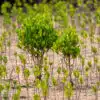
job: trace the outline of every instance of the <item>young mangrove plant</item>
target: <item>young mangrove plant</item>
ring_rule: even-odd
[[[71,60],[72,58],[76,58],[79,54],[80,53],[79,40],[78,35],[75,29],[71,27],[68,27],[65,32],[63,32],[62,36],[59,37],[59,38],[54,45],[54,50],[58,53],[62,53],[64,57],[64,58],[66,61],[65,60],[66,66],[67,69],[67,64],[68,62],[69,75],[69,79],[72,84],[72,75]]]
[[[18,28],[18,33],[19,43],[21,44],[22,48],[23,49],[27,51],[32,55],[33,61],[37,60],[36,61],[35,63],[41,70],[41,68],[43,64],[43,59],[44,53],[48,51],[52,46],[55,41],[56,41],[57,37],[56,31],[55,31],[53,27],[52,20],[48,13],[46,14],[36,14],[36,16],[32,17],[31,15],[25,19],[24,23],[23,23],[21,28],[19,30]],[[41,79],[41,76],[38,77]]]

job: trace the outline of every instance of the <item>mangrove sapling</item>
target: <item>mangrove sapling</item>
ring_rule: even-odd
[[[3,31],[4,33],[3,34],[4,35],[4,38],[5,38],[4,45],[5,45],[5,54],[6,54],[6,50],[7,48],[6,48],[7,43],[6,43],[7,41],[6,40],[8,36],[7,35],[9,34],[7,33],[8,29],[7,28],[11,29],[8,26],[10,26],[11,22],[10,14],[9,13],[8,10],[11,7],[11,4],[9,2],[4,2],[4,4],[2,4],[2,6],[1,6],[1,11],[3,15]],[[8,34],[6,35],[6,33]],[[4,35],[5,34],[5,35]]]
[[[26,18],[23,23],[21,28],[19,29],[18,30],[18,36],[19,42],[24,50],[28,51],[32,56],[33,60],[35,58],[37,60],[36,65],[41,69],[43,65],[43,57],[45,52],[47,52],[52,46],[55,41],[56,41],[57,37],[56,31],[54,29],[52,24],[52,20],[48,13],[44,14],[44,12],[41,16],[41,14],[36,14],[33,18],[31,15]],[[41,75],[40,74],[39,79],[41,79]],[[31,17],[31,21],[30,19]],[[54,38],[51,38],[52,37]],[[46,51],[45,50],[46,48]]]
[[[74,90],[73,89],[72,83],[68,82],[64,87],[65,96],[69,99],[67,100],[71,100],[71,98],[73,95]]]
[[[85,71],[86,83],[86,85],[87,89],[89,85],[88,84],[88,80],[90,68],[89,66],[85,66]]]
[[[16,66],[16,73],[18,76],[18,81],[20,85],[20,75],[19,77],[20,71],[20,67],[18,66]]]
[[[91,69],[92,66],[92,62],[90,61],[88,61],[88,65]]]
[[[99,79],[98,79],[100,82],[100,65],[95,66],[97,67],[97,70],[99,74],[98,77],[99,75]]]
[[[96,47],[92,46],[91,48],[91,52],[93,53],[94,57],[97,52],[98,52]]]
[[[53,62],[49,62],[50,68],[50,73],[51,71],[50,75],[52,78],[53,74]]]
[[[68,12],[70,15],[70,22],[68,22],[72,25],[71,26],[75,27],[76,25],[75,26],[75,21],[74,16],[76,11],[76,7],[75,9],[71,3],[69,6],[69,12]]]
[[[97,53],[98,52],[96,47],[92,46],[91,49],[92,54],[93,52],[93,62],[94,60],[94,59]],[[94,64],[93,68],[95,69],[96,68],[95,65],[95,61]]]
[[[94,64],[96,68],[96,77],[98,80],[98,72],[97,67],[96,67],[99,61],[97,56],[95,56],[94,59]]]
[[[2,44],[3,41],[1,37],[0,38],[0,63],[2,63],[2,58],[3,46],[3,42]]]
[[[37,94],[34,95],[32,100],[41,100],[40,96]]]
[[[99,49],[100,47],[100,37],[97,37],[98,49]],[[99,50],[98,50],[98,51],[99,51]]]
[[[0,55],[0,64],[2,64],[3,57],[4,56]]]
[[[78,100],[78,91],[77,91],[79,88],[78,89],[79,85],[78,80],[80,76],[80,74],[79,70],[75,69],[77,70],[73,70],[73,74],[75,78],[75,82],[76,94],[76,100]]]
[[[0,82],[0,97],[2,97],[2,95],[1,94],[4,89],[4,87]]]
[[[11,41],[9,41],[11,40],[7,41],[7,45],[9,49],[9,60],[10,58],[10,51],[11,45]]]
[[[92,62],[91,61],[87,61],[89,62],[87,63],[91,71],[92,67]],[[90,70],[90,78],[92,81],[92,74]]]
[[[18,55],[16,51],[15,50],[14,54],[16,61],[16,67],[17,65],[17,57]]]
[[[1,65],[0,63],[0,79],[5,78],[7,73],[7,70],[5,65]]]
[[[46,80],[47,88],[47,95],[44,96],[46,96],[45,99],[46,100],[47,98],[48,95],[49,97],[49,85],[50,73],[48,69],[49,67],[48,66],[44,66],[44,79]]]
[[[90,67],[89,66],[85,66],[85,72],[86,84],[85,82],[86,90],[85,88],[86,98],[87,96],[87,91],[89,84],[89,79],[88,81],[89,75]]]
[[[60,79],[59,81],[60,77],[59,77],[61,73],[61,67],[59,66],[57,70],[58,76],[58,80],[57,78],[59,84]]]
[[[86,45],[87,41],[86,40],[88,37],[88,33],[86,31],[82,30],[81,33],[82,38],[83,37],[84,42],[85,46],[84,44],[85,54],[85,58],[86,56],[86,51],[87,53],[86,49]]]
[[[79,38],[75,28],[71,27],[68,27],[65,31],[64,33],[63,31],[63,33],[59,39],[58,39],[54,45],[54,50],[58,53],[62,52],[61,53],[63,54],[65,61],[66,59],[65,64],[68,60],[69,77],[69,79],[72,84],[72,72],[71,63],[71,59],[75,58],[79,55],[80,51],[79,42]],[[66,67],[67,69],[67,65],[66,63]]]
[[[89,25],[90,23],[89,28],[89,36],[91,44],[91,48],[92,46],[92,45],[95,41],[94,42],[95,38],[95,29],[93,24],[90,19]]]
[[[82,68],[81,73],[81,75],[84,74],[84,69],[85,61],[85,57],[84,56],[80,56],[82,66],[81,64]]]
[[[4,81],[7,75],[7,70],[5,65],[0,65],[0,78],[1,80],[4,79]]]
[[[58,85],[56,78],[52,77],[52,82],[54,89],[54,93],[56,93],[56,89],[57,83]],[[56,100],[56,94],[55,95],[55,100]]]
[[[30,72],[28,68],[25,68],[24,71],[24,77],[26,82],[27,94],[27,99],[29,100],[29,87],[28,89],[29,86],[28,79],[30,75]]]
[[[68,77],[69,73],[69,71],[67,69],[63,68],[62,67],[63,76],[62,81],[61,79],[63,86],[63,100],[64,100],[64,87]]]
[[[35,86],[34,89],[34,94],[36,94],[40,95],[39,91],[41,88],[41,80],[40,80],[37,78],[35,78],[34,85]],[[36,87],[36,91],[35,89]]]
[[[82,85],[84,82],[83,78],[80,74],[78,81],[81,86],[79,86],[79,91],[78,100],[80,100],[80,96],[82,87]]]
[[[17,80],[13,80],[12,82],[13,84],[13,93],[17,92],[16,91],[17,84]]]
[[[7,70],[6,64],[7,65],[8,60],[7,56],[3,56],[3,61],[5,68],[6,66],[6,72]],[[8,73],[7,71],[6,73],[6,78],[8,78]]]
[[[4,91],[3,98],[4,100],[8,100],[9,98],[9,92],[11,88],[10,87],[10,83],[6,83],[4,87]]]
[[[9,24],[11,24],[10,12],[9,14],[8,9],[12,8],[11,7],[11,4],[8,2],[4,2],[1,7],[1,11],[3,15],[4,19],[3,17],[3,25],[5,30]]]
[[[13,94],[12,99],[13,100],[20,100],[21,87],[19,87],[21,86],[17,87],[17,89],[16,93]]]
[[[93,85],[95,86],[92,86],[92,91],[94,92],[95,96],[95,100],[98,100],[98,89],[97,85]]]
[[[3,61],[4,65],[6,65],[8,61],[7,56],[3,56]]]
[[[21,63],[24,65],[22,67],[23,71],[24,71],[26,63],[26,56],[22,54],[18,54],[18,58],[19,56]]]
[[[66,78],[65,83],[68,77],[69,73],[69,71],[67,69],[63,68],[62,70],[64,77],[65,80]],[[64,80],[61,81],[64,82]]]
[[[30,75],[30,72],[28,68],[26,68],[26,59],[25,55],[21,54],[18,55],[20,59],[22,64],[24,64],[22,66],[23,76],[24,74],[24,79],[26,83],[27,89],[26,87],[27,92],[27,96],[28,100],[29,100],[29,91],[28,87],[29,83],[28,85],[28,79]]]
[[[6,48],[7,44],[7,39],[8,33],[7,32],[3,32],[2,35],[4,48],[6,50],[4,51],[5,53],[6,56],[7,46]]]
[[[47,58],[46,56],[43,61],[44,63],[41,73],[44,74],[42,76],[42,80],[40,82],[40,87],[42,91],[43,97],[44,95],[44,100],[47,100],[47,96],[49,95],[49,80],[50,76],[48,63]],[[45,86],[41,86],[43,85],[43,82]]]
[[[54,21],[53,19],[54,24],[53,22],[54,25],[54,28],[58,28],[56,29],[61,28],[66,28],[68,25],[68,16],[67,12],[68,14],[66,4],[64,1],[57,1],[55,4],[53,1],[52,10],[53,15],[52,13],[53,17]],[[59,24],[59,26],[55,26],[57,25],[55,23]]]
[[[11,23],[12,27],[12,32],[14,36],[14,40],[16,40],[16,34],[13,33],[17,33],[15,31],[17,30],[14,30],[18,27],[17,18],[19,15],[18,10],[19,12],[19,7],[17,8],[15,4],[12,6],[11,13],[12,19]]]
[[[33,72],[36,79],[37,78],[40,76],[41,72],[40,68],[39,67],[35,65],[33,68]]]
[[[19,93],[20,95],[19,90],[17,93],[13,94],[12,100],[20,100],[20,98]]]
[[[47,80],[43,79],[45,80],[41,80],[41,88],[43,96],[44,96],[44,100],[47,100],[48,90],[48,84]]]
[[[45,74],[41,77],[44,78],[47,82],[48,85],[49,74],[48,70],[48,66],[46,64],[45,66],[44,64],[43,69],[39,70],[41,69],[37,66],[35,66],[33,67],[33,71],[35,78],[35,85],[38,90],[41,88],[41,84],[40,86],[41,82],[40,79],[38,77],[42,74],[40,73]]]
[[[47,81],[49,86],[50,74],[48,63],[47,57],[45,58],[44,57],[44,62],[43,69],[44,77]]]
[[[96,22],[96,26],[98,30],[96,31],[98,31],[97,34],[100,35],[99,33],[100,31],[100,8],[98,7],[95,12]]]

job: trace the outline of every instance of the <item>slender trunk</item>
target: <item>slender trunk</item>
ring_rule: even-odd
[[[27,97],[28,99],[26,100],[29,100],[29,92],[28,83],[28,79],[25,77],[24,72],[26,65],[25,67],[25,63],[23,67],[22,68],[24,77],[25,83],[26,81],[26,85]]]
[[[28,84],[28,80],[26,79],[27,91],[27,100],[29,100],[29,91]]]
[[[10,43],[8,44],[9,46],[9,60],[10,58],[10,47],[11,45],[10,42],[11,44],[10,40],[12,39],[10,38],[11,36],[9,33],[9,41]]]
[[[63,100],[64,100],[64,82],[63,84]]]
[[[68,100],[71,100],[70,96],[69,98],[68,96]]]
[[[10,46],[9,48],[9,60],[10,58]]]
[[[6,38],[5,41],[5,56],[6,54],[6,49],[7,51],[6,44]]]
[[[37,56],[37,60],[38,62],[37,63],[38,68],[39,66],[40,72],[42,70],[43,62],[43,57],[44,53],[43,52],[41,56]],[[40,73],[40,75],[36,77],[39,79],[40,81],[42,77],[42,73]]]
[[[78,95],[78,91],[77,87],[78,83],[77,82],[77,78],[75,78],[75,82],[76,92],[76,100],[78,100],[77,95]]]
[[[2,97],[0,92],[0,100],[2,100]]]
[[[100,81],[100,71],[99,73],[99,83]]]
[[[44,96],[44,100],[47,100],[47,98],[48,97]]]
[[[70,63],[70,55],[68,59],[69,65],[69,80],[72,85],[73,85],[72,78],[72,73]]]
[[[79,89],[79,91],[78,100],[80,100],[81,91],[82,87],[82,83],[81,86]]]
[[[95,95],[95,100],[98,100],[98,92],[96,92]]]
[[[18,73],[18,79],[20,85],[20,77]]]

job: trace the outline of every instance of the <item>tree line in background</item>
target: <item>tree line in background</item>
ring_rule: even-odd
[[[100,6],[100,1],[98,0],[1,0],[0,3],[0,13],[1,11],[1,6],[4,2],[8,2],[11,3],[12,7],[15,3],[17,7],[21,6],[19,7],[24,7],[24,3],[28,3],[28,4],[32,5],[36,3],[38,4],[43,2],[48,3],[52,3],[52,4],[56,3],[60,1],[64,1],[68,3],[73,5],[75,8],[79,7],[78,3],[79,5],[79,1],[81,3],[83,3],[83,5],[87,5],[91,11],[95,10],[97,6]],[[11,9],[10,8],[10,10],[11,10]]]

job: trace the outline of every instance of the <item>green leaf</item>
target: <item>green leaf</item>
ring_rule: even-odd
[[[71,83],[69,82],[65,85],[64,90],[65,95],[67,98],[71,98],[73,95],[73,87]]]
[[[53,47],[56,52],[59,53],[61,52],[61,54],[62,52],[65,57],[67,56],[71,56],[70,55],[73,57],[77,57],[78,56],[80,52],[79,41],[78,35],[75,28],[71,27],[69,27],[63,32],[62,36],[59,37],[59,38],[54,45],[54,47]]]
[[[37,94],[36,94],[33,96],[33,100],[41,100],[40,96]]]
[[[0,65],[0,78],[5,77],[7,73],[6,70],[6,66],[2,65]]]
[[[91,50],[95,55],[97,52],[97,48],[92,46],[91,49]]]
[[[25,68],[24,70],[24,74],[26,78],[29,78],[30,74],[30,72],[28,68]]]
[[[17,30],[19,42],[21,44],[22,48],[30,52],[32,55],[37,56],[37,55],[42,56],[39,54],[43,54],[45,51],[45,49],[49,50],[49,48],[50,50],[53,44],[56,40],[57,39],[57,35],[55,29],[53,27],[52,21],[51,17],[47,14],[46,13],[44,14],[45,13],[41,14],[40,13],[36,14],[33,18],[30,14],[28,17],[26,17],[23,23],[21,28]]]
[[[62,72],[63,72],[65,77],[67,78],[69,74],[69,71],[64,68],[63,67]]]
[[[6,65],[8,61],[8,60],[6,56],[3,56],[3,61]]]
[[[79,83],[82,84],[84,83],[83,77],[81,75],[79,78]]]
[[[20,67],[18,66],[16,66],[16,73],[19,74],[20,72]]]
[[[22,64],[26,64],[26,59],[25,55],[21,54],[18,55],[22,63]]]
[[[37,88],[41,88],[41,81],[39,79],[35,79],[35,84]]]
[[[34,66],[33,69],[33,73],[35,77],[39,76],[41,74],[41,70],[40,70],[39,66]]]
[[[47,96],[48,92],[48,84],[46,80],[42,80],[41,83],[41,87],[43,95],[43,96]]]
[[[0,93],[3,91],[4,87],[1,83],[0,86]]]
[[[61,72],[61,67],[58,67],[57,71],[59,75]]]
[[[53,86],[56,86],[57,85],[57,81],[53,76],[52,78],[52,82]]]
[[[95,94],[97,91],[98,90],[96,85],[92,86],[92,90]]]
[[[73,73],[76,78],[79,78],[80,74],[79,70],[74,70]]]
[[[88,61],[88,65],[91,69],[92,66],[92,62],[90,61]]]

